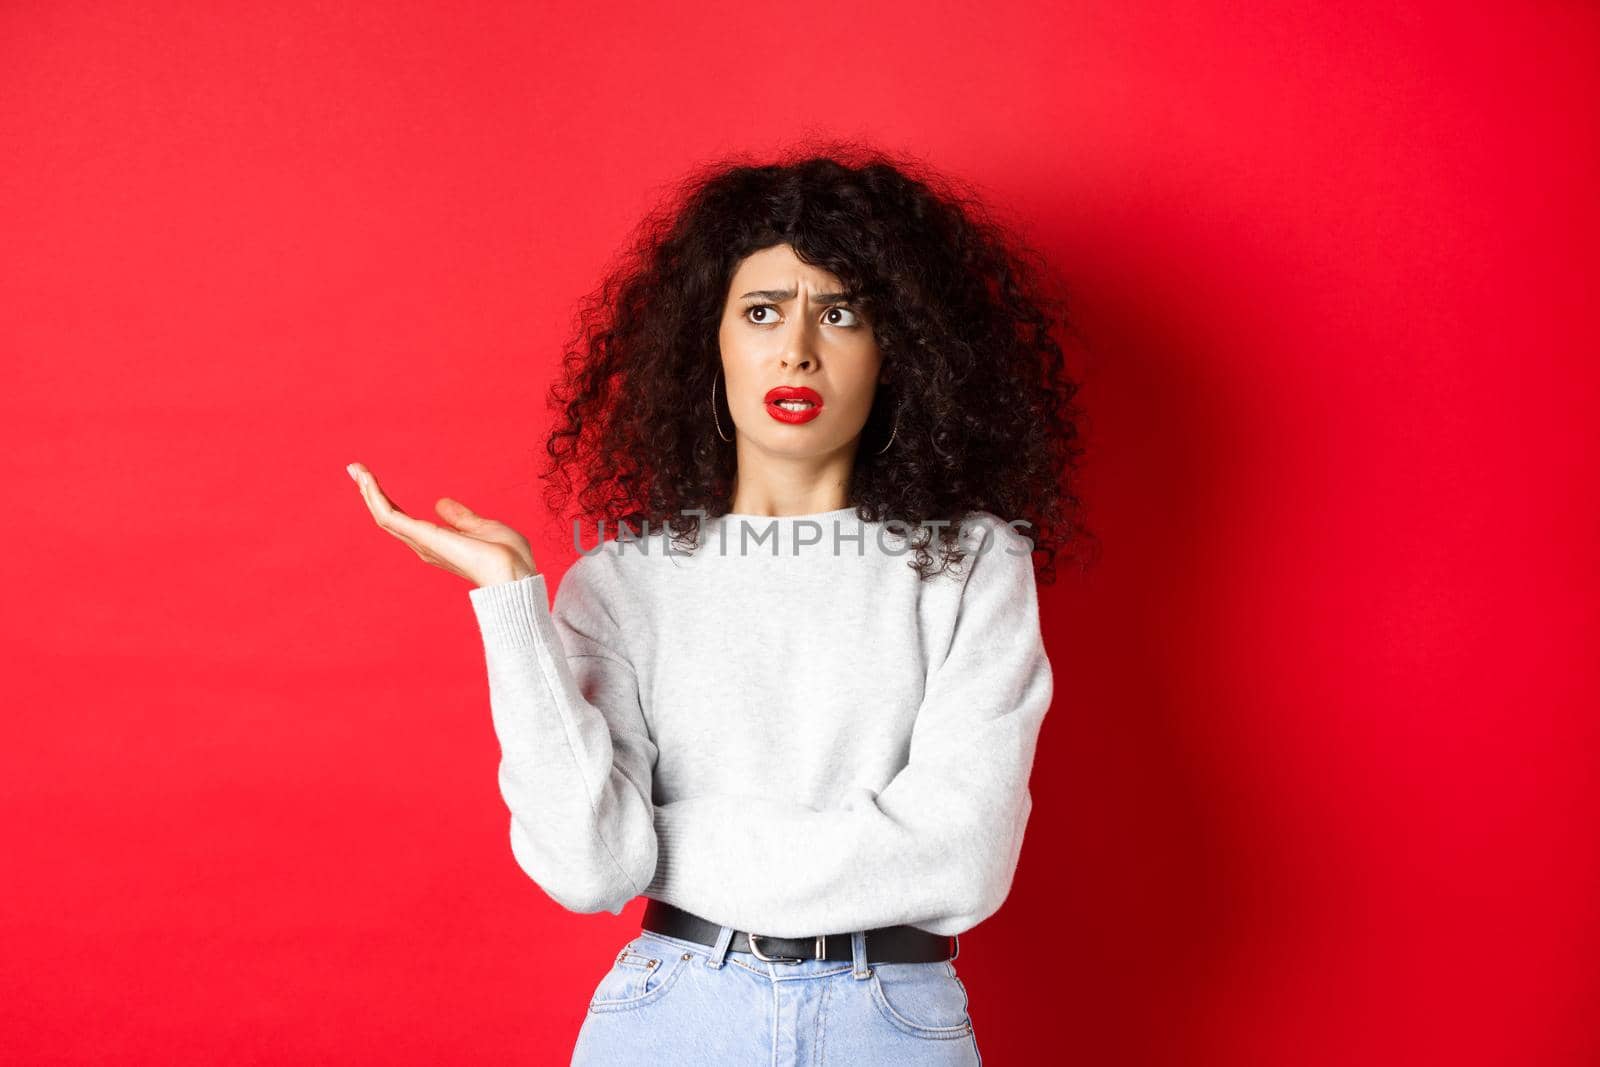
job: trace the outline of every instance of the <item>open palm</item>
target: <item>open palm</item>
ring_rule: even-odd
[[[390,500],[364,465],[352,462],[346,469],[358,486],[376,524],[412,549],[422,560],[482,586],[512,581],[538,573],[528,540],[505,523],[478,515],[451,497],[441,497],[434,508],[450,526],[440,526],[410,516]]]

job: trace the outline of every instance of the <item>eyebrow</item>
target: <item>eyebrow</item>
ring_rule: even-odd
[[[747,292],[739,299],[759,298],[776,302],[783,302],[793,298],[796,294],[796,289],[786,290],[760,290]],[[849,301],[849,294],[839,292],[814,294],[813,302],[828,304],[841,303]]]

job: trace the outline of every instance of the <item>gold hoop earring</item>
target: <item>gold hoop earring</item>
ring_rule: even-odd
[[[895,438],[898,427],[898,416],[900,408],[900,403],[897,395],[896,399],[894,421],[893,428],[890,437],[883,446],[873,454],[880,455],[887,451]]]
[[[721,374],[720,370],[714,375],[712,385],[711,404],[714,423],[719,437],[726,442],[732,442],[734,439],[723,434],[717,412],[717,377]]]

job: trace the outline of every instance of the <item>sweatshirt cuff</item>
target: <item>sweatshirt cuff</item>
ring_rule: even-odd
[[[551,626],[549,601],[544,573],[540,572],[517,580],[469,589],[470,600],[484,643],[503,648],[535,648],[542,630]]]
[[[641,895],[650,896],[672,904],[678,904],[673,889],[676,881],[675,848],[679,831],[672,821],[670,808],[657,806],[654,815],[654,825],[657,844],[657,863],[654,878],[641,890]]]

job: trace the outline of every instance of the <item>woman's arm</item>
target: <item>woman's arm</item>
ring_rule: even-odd
[[[566,572],[551,608],[543,574],[470,590],[470,597],[484,643],[493,723],[502,751],[498,777],[500,792],[511,813],[510,842],[517,863],[551,898],[574,912],[618,912],[639,893],[657,866],[657,843],[652,821],[651,778],[657,752],[644,723],[635,673],[624,655],[613,616],[598,592],[591,557],[582,557]]]
[[[1032,801],[1028,783],[1040,726],[1051,701],[1054,681],[1041,636],[1031,556],[1015,552],[1028,541],[1002,525],[988,551],[968,557],[969,571],[950,650],[931,677],[913,728],[908,763],[880,792],[859,787],[836,808],[819,811],[784,800],[742,795],[705,795],[686,798],[657,808],[658,868],[643,893],[744,931],[798,937],[905,923],[945,935],[965,931],[996,911],[1008,895]]]

